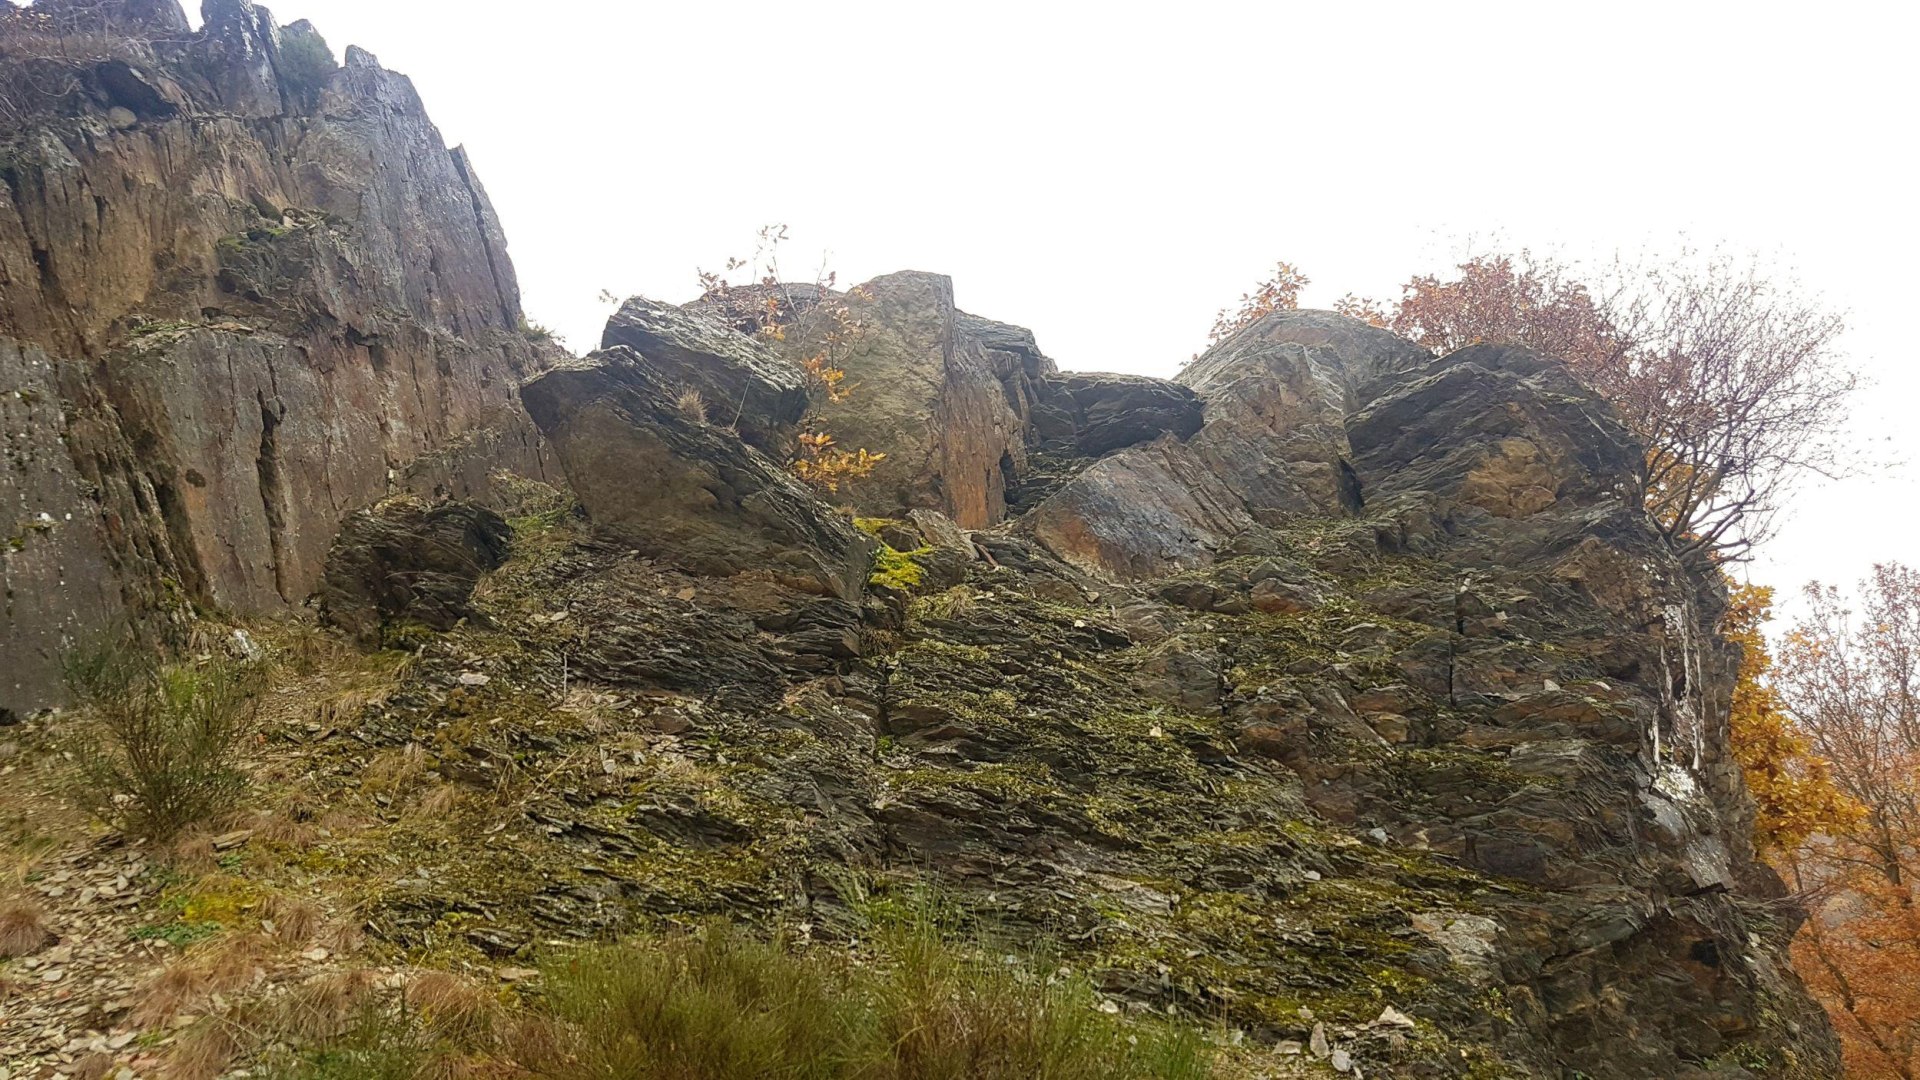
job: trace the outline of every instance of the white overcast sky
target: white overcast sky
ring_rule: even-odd
[[[1441,268],[1469,237],[1551,249],[1576,258],[1682,242],[1764,253],[1852,316],[1847,350],[1876,384],[1860,401],[1855,427],[1876,455],[1920,459],[1920,380],[1911,359],[1917,254],[1915,14],[1901,4],[1631,3],[1007,3],[593,2],[502,3],[407,0],[279,0],[276,18],[313,20],[337,52],[356,43],[414,79],[448,141],[467,145],[504,221],[529,312],[583,349],[598,343],[601,289],[681,301],[695,293],[694,270],[749,251],[759,224],[791,225],[790,264],[804,271],[826,251],[845,284],[903,268],[947,272],[966,310],[1030,327],[1063,367],[1171,375],[1202,343],[1213,314],[1283,258],[1314,278],[1304,302],[1323,307],[1347,291],[1390,297],[1411,272]],[[1876,560],[1920,561],[1916,471],[1899,468],[1801,490],[1782,531],[1750,573],[1789,592],[1811,577],[1851,583]]]

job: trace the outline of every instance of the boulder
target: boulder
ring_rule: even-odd
[[[1080,454],[1098,456],[1170,433],[1183,440],[1201,429],[1202,405],[1194,391],[1177,383],[1141,376],[1103,373],[1064,372],[1038,381],[1039,403],[1033,415],[1033,435],[1037,441],[1069,444]]]
[[[727,430],[682,408],[659,368],[623,346],[558,365],[524,384],[520,393],[534,422],[551,442],[572,487],[597,529],[646,553],[703,574],[727,576],[758,570],[799,589],[856,601],[863,595],[873,542],[811,492],[780,465]]]
[[[864,448],[888,455],[871,476],[852,485],[847,497],[864,515],[896,518],[913,507],[938,510],[965,528],[985,528],[1005,518],[1007,479],[1023,469],[1026,453],[1025,420],[1015,405],[1024,399],[1028,363],[1040,364],[1027,332],[965,315],[955,307],[951,280],[943,275],[906,271],[881,277],[850,291],[844,298],[865,328],[843,362],[849,394],[841,401],[820,405],[821,424],[846,449]]]
[[[1640,451],[1611,408],[1584,388],[1559,364],[1518,346],[1475,345],[1448,355],[1392,393],[1382,397],[1353,417],[1349,432],[1360,453],[1356,461],[1377,500],[1438,500],[1438,511],[1460,528],[1488,518],[1528,519],[1562,503],[1636,509]],[[1503,531],[1507,543],[1532,536],[1531,530]]]
[[[627,300],[607,322],[600,347],[626,346],[657,372],[653,380],[678,401],[685,395],[696,395],[709,423],[735,429],[746,442],[776,457],[788,456],[809,400],[806,379],[801,369],[752,337],[727,325],[711,312],[680,308],[637,297]]]
[[[1020,520],[1020,527],[1060,558],[1085,571],[1126,579],[1148,578],[1208,564],[1238,536],[1255,526],[1237,494],[1184,445],[1168,436],[1150,444],[1125,449],[1093,464]]]
[[[416,625],[443,632],[471,613],[469,599],[481,575],[502,565],[510,553],[512,530],[498,513],[461,500],[432,504],[407,495],[388,499],[348,517],[329,554],[319,592],[321,617],[364,645],[375,647],[391,643],[393,630]]]
[[[1181,372],[1176,381],[1192,388],[1206,404],[1206,424],[1190,441],[1196,455],[1240,496],[1254,517],[1266,519],[1290,513],[1351,513],[1362,504],[1345,429],[1346,415],[1382,377],[1417,367],[1431,357],[1424,349],[1364,322],[1327,312],[1283,311],[1264,317],[1211,348]]]

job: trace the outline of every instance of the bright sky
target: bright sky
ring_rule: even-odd
[[[449,142],[466,143],[505,223],[529,312],[583,349],[598,343],[601,289],[681,301],[695,293],[694,271],[749,252],[758,225],[788,222],[791,270],[808,273],[825,250],[844,284],[906,268],[950,273],[963,308],[1030,328],[1063,367],[1170,375],[1202,344],[1213,315],[1283,258],[1312,275],[1305,304],[1323,307],[1348,291],[1389,297],[1412,272],[1440,268],[1469,238],[1551,249],[1575,258],[1687,242],[1764,253],[1852,316],[1847,350],[1877,384],[1861,398],[1856,430],[1876,454],[1920,460],[1920,377],[1910,360],[1913,260],[1920,247],[1913,174],[1920,66],[1911,62],[1917,17],[1902,5],[1674,3],[1167,3],[840,3],[571,0],[543,4],[393,0],[278,0],[276,17],[312,19],[338,53],[357,43],[413,78]],[[1751,574],[1788,592],[1811,577],[1851,583],[1876,560],[1919,561],[1920,479],[1907,468],[1806,488]]]

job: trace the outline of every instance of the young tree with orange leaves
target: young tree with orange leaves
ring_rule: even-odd
[[[1274,274],[1256,285],[1252,291],[1242,295],[1236,309],[1222,309],[1217,315],[1209,336],[1209,344],[1216,344],[1266,315],[1279,311],[1297,309],[1300,292],[1312,282],[1298,267],[1284,261],[1277,263]]]
[[[1807,586],[1809,613],[1793,630],[1781,651],[1779,687],[1797,726],[1831,767],[1832,782],[1859,808],[1856,820],[1783,853],[1789,879],[1812,900],[1814,913],[1794,942],[1795,966],[1831,1015],[1842,1038],[1849,1077],[1920,1077],[1920,859],[1920,572],[1897,564],[1878,565],[1859,591],[1857,614],[1832,587]]]
[[[836,274],[822,266],[811,285],[783,282],[778,259],[779,246],[788,238],[787,225],[769,225],[760,229],[753,259],[728,258],[723,272],[698,271],[702,294],[698,301],[718,311],[738,329],[775,344],[794,359],[808,379],[815,401],[842,402],[853,392],[841,363],[865,331],[848,300],[851,294],[866,297],[858,288],[845,295],[834,292]],[[798,440],[798,453],[789,465],[795,475],[819,491],[832,494],[870,475],[887,454],[861,448],[846,450],[811,414]],[[752,284],[731,284],[728,275],[741,268],[748,271]]]
[[[1756,808],[1754,835],[1757,850],[1767,855],[1793,851],[1814,834],[1841,832],[1858,820],[1859,808],[1834,785],[1829,764],[1814,754],[1810,740],[1795,727],[1774,681],[1776,669],[1762,628],[1771,619],[1773,588],[1727,580],[1730,602],[1720,633],[1743,650],[1730,707],[1730,741]]]

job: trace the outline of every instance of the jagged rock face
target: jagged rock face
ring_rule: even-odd
[[[598,529],[633,543],[646,553],[712,576],[763,573],[792,586],[858,603],[865,588],[871,543],[845,518],[818,500],[782,466],[678,401],[670,373],[622,346],[562,363],[527,382],[521,392],[533,420],[553,444],[573,489]]]
[[[984,528],[1005,516],[1007,480],[1025,467],[1026,415],[1033,379],[1053,370],[1025,331],[964,314],[955,307],[951,280],[941,275],[905,271],[876,279],[847,293],[846,301],[866,330],[843,363],[851,390],[846,400],[819,406],[820,423],[845,448],[865,447],[888,454],[870,478],[851,486],[849,497],[861,511],[891,516],[912,507],[938,510],[966,528]]]
[[[655,382],[678,398],[695,393],[709,420],[736,429],[744,440],[776,458],[792,455],[794,437],[810,402],[804,372],[757,342],[701,311],[684,309],[636,297],[626,301],[607,323],[600,346],[604,349],[625,345],[658,373]]]
[[[184,600],[246,613],[301,604],[317,586],[326,552],[345,515],[397,489],[486,497],[488,473],[501,465],[539,476],[547,466],[513,389],[549,352],[520,333],[519,295],[498,222],[463,153],[446,150],[409,82],[355,49],[336,67],[308,27],[283,35],[264,10],[240,0],[207,3],[203,31],[189,34],[176,4],[126,0],[119,57],[63,67],[70,93],[37,100],[0,138],[0,355],[29,367],[24,383],[48,395],[9,436],[9,453],[25,467],[0,474],[0,530],[24,540],[3,557],[8,595],[15,598],[0,617],[0,649],[10,658],[0,706],[24,710],[54,700],[57,651],[116,618],[159,630]]]
[[[1203,409],[1197,396],[1185,386],[1154,378],[1104,373],[1067,372],[1041,379],[1038,389],[1039,402],[1033,411],[1031,440],[1043,444],[1056,441],[1069,445],[1081,455],[1097,457],[1128,446],[1151,441],[1166,432],[1185,440],[1200,429]]]
[[[350,516],[329,554],[320,595],[321,617],[366,647],[385,647],[404,643],[420,630],[447,631],[471,613],[470,597],[481,576],[506,562],[512,534],[505,520],[492,510],[456,500],[433,505],[409,496],[399,496]]]
[[[1015,929],[1056,935],[1113,995],[1221,1017],[1264,1039],[1306,1039],[1306,1008],[1373,1076],[1700,1077],[1743,1075],[1742,1061],[1822,1077],[1838,1069],[1830,1033],[1784,961],[1790,906],[1749,845],[1750,809],[1727,747],[1726,712],[1737,659],[1713,631],[1725,603],[1712,566],[1685,564],[1663,543],[1639,504],[1640,450],[1608,407],[1551,360],[1484,345],[1439,358],[1365,325],[1322,313],[1292,313],[1253,325],[1187,371],[1206,423],[1110,452],[1017,520],[964,537],[925,512],[879,531],[918,552],[929,572],[911,603],[883,588],[858,613],[836,596],[795,607],[787,580],[756,596],[742,564],[699,565],[685,551],[762,539],[751,561],[825,563],[817,524],[788,540],[747,502],[710,501],[640,567],[584,540],[566,560],[508,570],[498,594],[594,615],[592,675],[681,753],[729,763],[721,817],[626,813],[616,793],[554,804],[516,882],[459,882],[462,901],[586,935],[656,913],[792,911],[832,926],[849,864],[886,880],[931,878]],[[619,376],[560,369],[527,387],[534,414],[553,437],[598,529],[615,514],[586,493],[595,472],[650,488],[713,491],[715,473],[765,459],[670,407],[657,387],[635,397],[613,383],[652,378],[637,359]],[[432,900],[396,897],[375,919],[399,940],[438,917]],[[397,743],[432,721],[431,705],[403,706],[387,723]],[[489,692],[508,693],[530,648],[506,648]],[[1385,1005],[1418,1018],[1417,1034],[1377,1020]],[[461,655],[489,651],[482,635],[457,642]],[[603,463],[584,448],[633,445]],[[502,609],[496,624],[536,619]],[[781,513],[805,514],[800,491]]]

